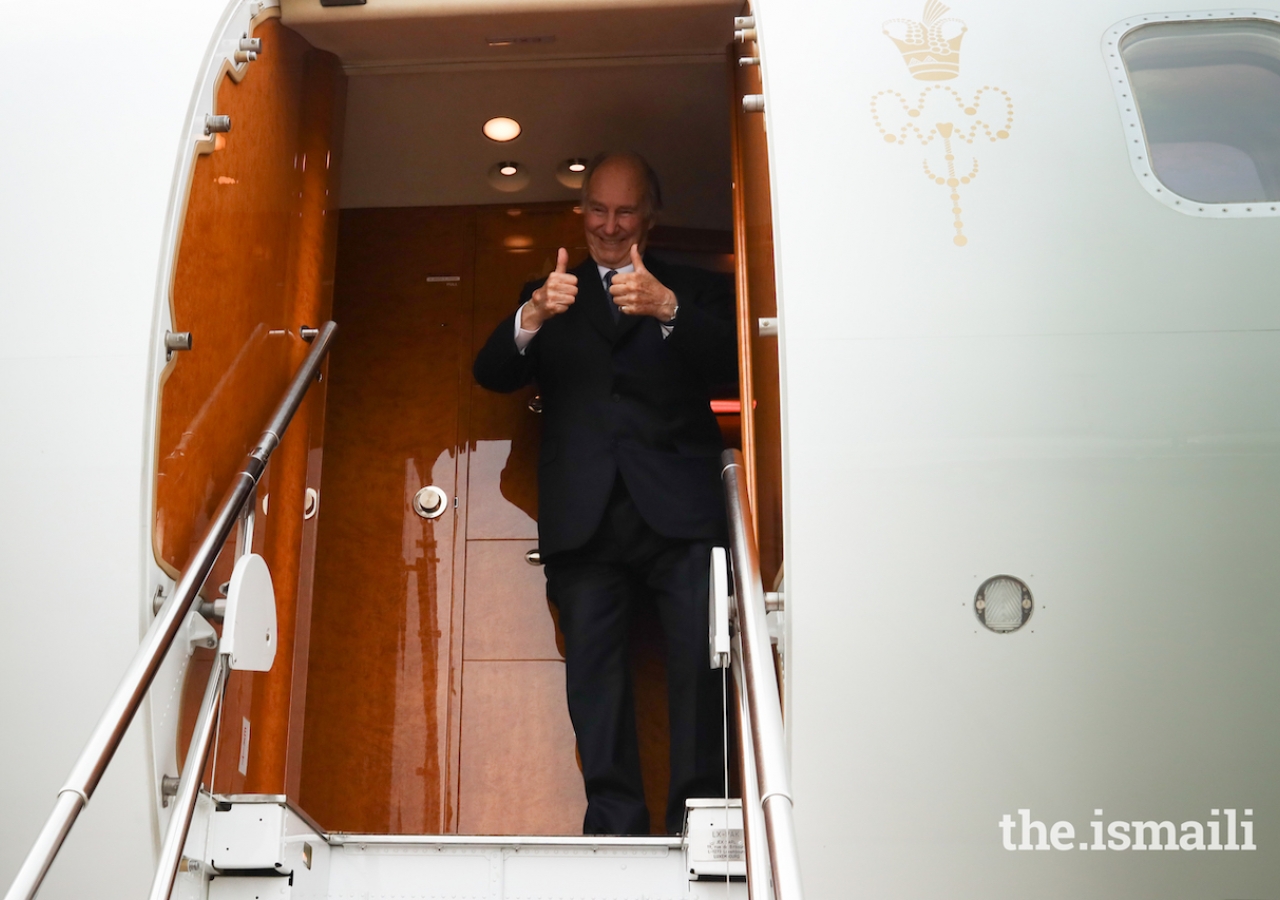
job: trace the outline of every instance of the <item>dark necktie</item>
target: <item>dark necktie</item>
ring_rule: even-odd
[[[607,298],[609,299],[609,307],[616,324],[620,320],[621,312],[609,291],[614,277],[618,272],[611,269],[604,274],[604,284]]]

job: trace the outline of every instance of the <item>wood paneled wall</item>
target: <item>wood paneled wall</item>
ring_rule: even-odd
[[[758,56],[759,48],[753,43],[730,49],[733,115],[734,228],[736,273],[739,304],[740,387],[742,404],[741,434],[757,528],[762,573],[766,589],[771,589],[783,562],[783,525],[779,364],[777,338],[759,336],[758,319],[777,315],[768,152],[764,115],[742,112],[742,96],[763,93],[759,66],[738,67],[736,56]]]
[[[327,320],[331,306],[345,77],[335,56],[317,51],[270,17],[254,27],[264,49],[239,83],[227,77],[218,88],[216,112],[231,116],[233,129],[194,165],[171,293],[174,329],[193,333],[193,350],[176,353],[164,376],[160,402],[153,542],[157,562],[175,576],[187,564],[216,507],[308,348],[298,330]],[[300,699],[305,689],[309,596],[300,574],[308,570],[315,521],[303,522],[304,489],[318,482],[314,451],[321,443],[324,383],[314,386],[276,451],[259,488],[255,550],[266,557],[275,584],[280,641],[275,665],[269,673],[233,673],[229,682],[218,745],[215,786],[218,791],[284,792],[289,780],[288,759],[299,750]],[[211,599],[229,573],[230,552],[226,552],[203,592]],[[192,666],[186,691],[198,698],[204,682],[199,666]],[[250,733],[248,756],[241,764],[242,729],[247,720]]]

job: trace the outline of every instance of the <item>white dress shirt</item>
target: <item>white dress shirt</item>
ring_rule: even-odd
[[[518,310],[515,319],[515,326],[514,339],[519,352],[522,356],[539,329],[523,329],[522,324],[522,318],[523,310],[530,301],[526,301]],[[629,263],[615,269],[597,264],[598,273],[603,286],[606,274],[612,271],[615,275],[634,272],[634,264]],[[675,326],[659,323],[664,339],[669,336]]]

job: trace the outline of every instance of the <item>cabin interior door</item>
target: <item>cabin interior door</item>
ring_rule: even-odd
[[[451,661],[456,625],[454,584],[457,550],[461,384],[470,342],[472,242],[470,212],[463,210],[381,209],[343,211],[340,223],[334,313],[341,330],[331,357],[315,578],[300,802],[323,826],[337,830],[374,833],[442,833],[456,827],[456,760],[450,713],[457,695]],[[433,485],[448,498],[437,518],[426,518],[414,510],[414,495]]]

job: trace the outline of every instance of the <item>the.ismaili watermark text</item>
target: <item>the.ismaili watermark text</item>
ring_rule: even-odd
[[[1079,834],[1071,822],[1057,821],[1048,826],[1044,821],[1032,820],[1030,809],[1018,809],[1018,820],[1007,812],[998,823],[1004,849],[1010,851],[1047,850],[1070,851],[1145,851],[1254,851],[1253,809],[1244,809],[1241,817],[1235,808],[1210,809],[1210,818],[1205,821],[1185,821],[1177,824],[1169,820],[1104,821],[1098,818],[1089,823],[1089,828]],[[1094,817],[1103,817],[1103,809],[1094,809]]]

